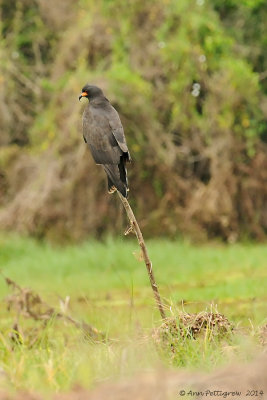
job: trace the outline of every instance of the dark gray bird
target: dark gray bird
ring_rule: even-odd
[[[107,175],[108,179],[108,189],[109,193],[113,193],[117,189],[126,198],[128,190],[128,184],[126,166],[126,162],[131,161],[130,154],[127,146],[123,128],[118,114],[114,107],[110,104],[109,100],[105,97],[101,89],[96,86],[86,84],[82,89],[82,93],[79,97],[79,101],[83,97],[88,98],[89,102],[84,111],[83,116],[83,134],[84,140],[88,145],[96,164],[102,164]]]

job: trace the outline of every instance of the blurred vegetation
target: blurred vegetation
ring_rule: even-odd
[[[81,104],[77,101],[83,83],[90,82],[101,86],[120,114],[134,162],[129,166],[130,198],[146,235],[188,235],[197,239],[220,237],[231,243],[242,237],[260,239],[265,237],[267,225],[266,205],[267,75],[267,25],[267,2],[262,0],[183,0],[123,1],[57,0],[1,0],[0,82],[0,224],[4,228],[52,239],[79,239],[88,235],[99,236],[106,232],[119,232],[123,223],[122,211],[116,197],[107,196],[104,173],[94,163],[81,137]]]
[[[156,268],[156,273],[166,307],[167,317],[178,318],[182,313],[186,316],[206,311],[223,313],[235,327],[233,332],[222,339],[211,336],[209,331],[193,340],[191,336],[185,337],[173,330],[169,331],[158,329],[162,322],[151,293],[146,272],[142,264],[129,255],[138,247],[135,240],[130,241],[108,239],[103,243],[95,240],[64,246],[57,246],[41,241],[14,235],[0,235],[0,270],[5,276],[0,275],[0,308],[1,328],[0,332],[1,390],[30,390],[39,394],[46,393],[45,399],[50,398],[46,392],[68,390],[76,386],[88,388],[103,380],[123,379],[141,371],[167,367],[207,370],[239,360],[244,363],[265,350],[260,343],[266,324],[266,295],[267,291],[266,270],[267,247],[263,244],[204,245],[196,246],[185,242],[153,239],[148,243]],[[18,307],[22,308],[21,301],[16,303],[13,290],[6,285],[4,276],[11,278],[23,288],[31,288],[51,307],[76,319],[93,325],[107,335],[107,342],[98,342],[87,337],[75,326],[55,317],[48,320],[35,320],[24,311],[18,316]],[[31,308],[37,315],[48,308],[35,303]]]

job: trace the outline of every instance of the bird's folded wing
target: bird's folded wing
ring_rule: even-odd
[[[120,148],[124,153],[128,153],[129,154],[128,148],[127,146],[123,128],[118,114],[116,110],[112,107],[113,108],[113,112],[109,113],[109,124],[112,132]],[[130,159],[130,154],[129,157]]]
[[[97,164],[118,164],[120,160],[120,156],[122,155],[122,151],[119,146],[113,134],[109,125],[102,120],[102,124],[97,123],[92,119],[86,118],[86,115],[83,121],[83,135],[91,151],[92,155],[94,159]]]

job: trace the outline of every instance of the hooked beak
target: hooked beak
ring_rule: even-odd
[[[82,92],[82,93],[79,97],[79,101],[80,101],[82,97],[87,97],[88,95],[88,93],[86,92]]]

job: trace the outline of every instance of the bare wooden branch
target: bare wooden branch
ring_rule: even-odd
[[[127,214],[128,218],[130,222],[130,228],[124,233],[128,234],[132,226],[132,228],[136,235],[143,257],[149,277],[150,282],[154,295],[156,302],[158,308],[162,318],[165,319],[166,317],[163,304],[159,292],[158,287],[155,280],[152,267],[152,263],[148,255],[147,249],[144,241],[143,236],[134,214],[127,199],[121,195],[120,191],[117,191],[118,194]]]
[[[13,289],[13,293],[6,298],[9,311],[11,308],[17,311],[17,318],[14,324],[14,331],[18,331],[18,320],[21,315],[27,318],[31,318],[36,321],[48,321],[53,317],[67,321],[71,323],[79,329],[80,329],[89,337],[95,340],[105,340],[106,336],[105,334],[99,331],[93,326],[83,322],[78,321],[70,316],[62,312],[59,312],[42,300],[39,294],[27,288],[22,288],[14,281],[7,277],[0,271],[0,275],[2,275],[5,280],[7,285]],[[14,336],[17,336],[16,332]]]

